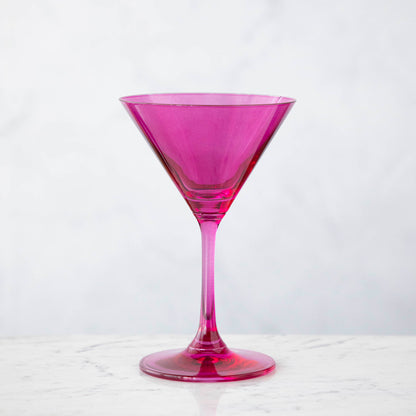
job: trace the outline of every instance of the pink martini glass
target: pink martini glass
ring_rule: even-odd
[[[216,231],[221,221],[274,134],[296,101],[290,98],[259,95],[213,94],[156,94],[130,96],[121,98],[122,103],[143,134],[196,217],[202,233],[202,296],[199,328],[194,339],[185,350],[171,350],[154,353],[143,358],[140,363],[140,368],[144,373],[165,379],[200,382],[211,382],[241,380],[261,376],[274,370],[276,362],[270,357],[258,352],[228,348],[219,335],[216,324],[214,297],[214,255]]]

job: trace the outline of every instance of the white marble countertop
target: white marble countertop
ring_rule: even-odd
[[[37,415],[47,416],[52,415],[117,415],[124,416],[159,415],[264,415],[362,415],[416,415],[416,337],[384,336],[318,336],[232,335],[223,337],[229,346],[259,350],[276,358],[278,369],[273,375],[245,381],[222,383],[187,383],[161,380],[139,373],[138,363],[141,356],[161,349],[185,347],[192,336],[86,336],[23,338],[0,338],[0,415],[14,416]]]

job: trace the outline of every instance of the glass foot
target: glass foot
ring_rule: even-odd
[[[272,372],[275,368],[275,361],[270,357],[261,353],[245,350],[241,350],[237,349],[232,351],[227,348],[227,351],[223,353],[190,353],[189,350],[170,350],[154,353],[143,358],[140,363],[140,369],[146,374],[160,378],[180,381],[195,382],[219,382],[240,380],[258,377]]]

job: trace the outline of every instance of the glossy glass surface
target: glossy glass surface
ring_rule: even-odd
[[[122,103],[147,140],[193,212],[200,225],[202,238],[202,290],[200,324],[195,338],[184,351],[170,350],[152,354],[142,359],[139,367],[146,373],[157,377],[185,381],[230,381],[260,376],[274,370],[275,364],[272,358],[260,353],[242,350],[230,351],[218,333],[215,316],[214,285],[214,257],[216,232],[219,224],[274,134],[294,104],[294,100],[289,98],[254,95],[220,94],[158,94],[121,97]]]
[[[250,95],[218,94],[156,94],[121,98],[122,102],[146,137],[198,220],[213,220],[219,222],[227,211],[274,133],[294,103],[291,98]]]

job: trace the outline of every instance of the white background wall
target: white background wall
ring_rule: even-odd
[[[412,1],[316,1],[276,0],[236,1],[49,0],[27,1],[0,0],[0,335],[84,333],[121,333],[194,332],[199,315],[200,267],[199,229],[189,209],[118,102],[121,95],[152,92],[241,92],[292,96],[299,100],[221,224],[217,246],[217,314],[221,332],[256,333],[416,333],[416,219],[415,54],[414,50],[416,3]]]

